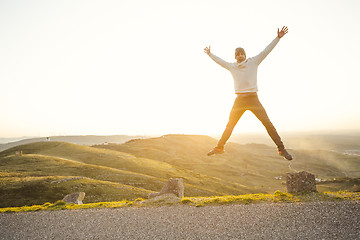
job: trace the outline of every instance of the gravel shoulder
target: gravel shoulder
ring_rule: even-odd
[[[360,201],[342,201],[338,202],[279,203],[269,203],[242,205],[229,205],[197,207],[182,205],[155,207],[143,207],[139,208],[131,207],[112,209],[97,209],[10,213],[0,213],[0,239],[360,239]]]

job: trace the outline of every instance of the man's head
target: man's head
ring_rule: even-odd
[[[240,47],[239,47],[235,49],[235,59],[238,60],[236,61],[240,63],[243,62],[246,58],[246,54],[244,49]]]

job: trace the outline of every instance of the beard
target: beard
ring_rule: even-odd
[[[239,58],[236,60],[240,63],[243,62],[246,58]]]

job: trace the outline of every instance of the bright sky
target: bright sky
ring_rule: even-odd
[[[234,61],[234,49],[240,46],[245,48],[248,57],[258,55],[276,36],[277,28],[287,25],[289,32],[261,64],[258,73],[259,97],[273,123],[280,133],[286,131],[310,131],[332,129],[360,129],[360,79],[359,74],[360,38],[359,23],[360,1],[354,0],[244,1],[144,0],[105,0],[101,1],[85,0],[34,0],[30,1],[0,0],[0,137],[36,136],[86,134],[102,135],[115,134],[166,134],[173,133],[196,134],[221,134],[225,127],[235,97],[232,78],[229,72],[212,61],[202,50],[210,44],[212,52],[227,61]],[[265,131],[264,126],[248,111],[238,123],[235,132]]]

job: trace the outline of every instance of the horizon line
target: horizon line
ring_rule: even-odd
[[[69,134],[49,135],[27,136],[0,137],[0,139],[22,139],[37,138],[56,137],[60,137],[81,136],[100,136],[98,137],[104,136],[102,137],[111,136],[132,136],[137,137],[135,136],[142,137],[146,136],[151,137],[155,136],[174,135],[201,135],[214,136],[221,135],[221,131],[217,133],[206,133],[208,134],[202,133],[164,133],[142,134],[138,134],[140,133],[134,134],[97,134]],[[354,134],[360,133],[360,128],[358,129],[339,129],[333,130],[335,129],[329,130],[302,130],[293,131],[295,130],[287,131],[281,131],[282,134],[291,134],[289,133],[296,134],[317,134],[321,133],[323,134],[340,133],[345,132],[343,133],[348,133],[350,132]],[[265,130],[265,132],[261,131],[251,131],[247,132],[241,132],[235,133],[233,134],[238,135],[245,134],[243,135],[252,134],[267,134]]]

